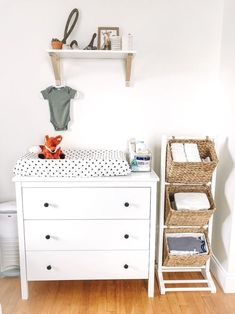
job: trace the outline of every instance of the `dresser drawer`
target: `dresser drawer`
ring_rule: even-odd
[[[61,188],[23,188],[23,203],[24,219],[148,219],[150,210],[150,188],[65,188]]]
[[[27,276],[28,280],[61,280],[84,279],[135,279],[139,278],[142,279],[148,277],[148,258],[149,254],[148,251],[120,251],[116,252],[108,251],[56,251],[52,252],[48,251],[43,251],[39,252],[26,252],[27,266]]]
[[[25,236],[26,250],[107,250],[124,250],[135,249],[148,250],[149,246],[149,220],[143,220],[72,220],[25,220]]]

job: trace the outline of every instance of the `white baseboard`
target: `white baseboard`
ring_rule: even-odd
[[[214,255],[212,255],[210,264],[210,268],[212,273],[221,287],[223,289],[224,293],[235,293],[235,273],[231,273],[226,271],[225,270],[218,260]]]

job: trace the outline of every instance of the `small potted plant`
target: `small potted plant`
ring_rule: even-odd
[[[56,38],[52,38],[51,43],[52,48],[55,49],[62,49],[63,43],[63,42]]]

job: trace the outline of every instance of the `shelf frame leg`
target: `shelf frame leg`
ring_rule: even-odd
[[[212,277],[209,270],[206,268],[207,269],[203,269],[201,272],[204,278],[208,280],[208,286],[210,289],[211,293],[216,293],[216,287]]]
[[[126,65],[126,87],[129,87],[130,85],[131,71],[132,63],[133,55],[132,53],[128,53],[125,61]]]
[[[163,295],[165,294],[165,286],[163,276],[163,274],[161,270],[158,270],[157,273],[157,277],[159,286],[160,294]]]
[[[55,80],[55,84],[57,85],[61,85],[61,74],[60,63],[60,59],[59,55],[53,52],[54,53],[50,53],[50,56],[51,60],[54,73]]]

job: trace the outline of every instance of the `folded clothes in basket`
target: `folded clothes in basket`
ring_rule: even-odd
[[[185,143],[184,146],[186,157],[188,162],[201,162],[201,158],[200,157],[198,148],[197,144],[193,143]]]
[[[168,235],[167,240],[169,251],[169,253],[182,255],[183,254],[198,254],[207,253],[206,244],[205,246],[205,241],[202,236],[197,236],[199,237],[193,236],[185,236],[179,237],[169,236]]]
[[[206,194],[205,193],[191,192],[178,192],[174,194],[175,206],[177,210],[206,210],[210,209],[210,203]]]
[[[201,160],[197,144],[193,143],[172,143],[171,145],[171,149],[173,161],[178,162],[200,162],[203,160]]]
[[[175,162],[187,162],[186,153],[185,155],[184,145],[181,143],[175,143],[171,144],[171,147],[172,157]]]

